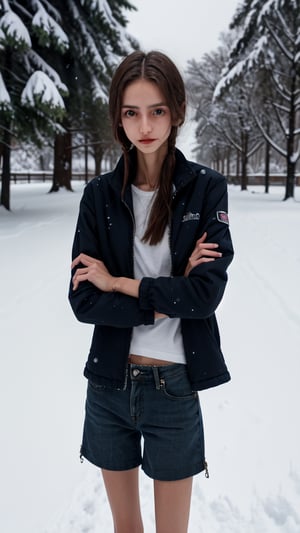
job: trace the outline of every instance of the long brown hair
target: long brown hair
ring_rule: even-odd
[[[123,194],[129,178],[129,152],[131,144],[121,125],[121,111],[124,91],[129,84],[139,79],[143,79],[155,83],[162,93],[170,110],[172,126],[168,141],[168,151],[162,166],[159,178],[159,188],[152,207],[147,228],[143,240],[149,244],[154,245],[161,241],[170,216],[172,191],[172,177],[175,165],[175,145],[178,127],[184,122],[185,114],[185,89],[182,77],[174,63],[163,53],[156,51],[152,51],[147,54],[141,51],[135,51],[125,58],[116,70],[111,83],[109,99],[109,109],[114,137],[121,145],[124,157],[124,165]]]

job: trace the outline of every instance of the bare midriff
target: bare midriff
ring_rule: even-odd
[[[164,360],[147,357],[133,354],[130,354],[128,358],[129,363],[134,364],[146,366],[162,366],[174,364],[172,362]]]

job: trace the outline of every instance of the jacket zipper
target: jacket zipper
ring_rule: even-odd
[[[172,249],[172,233],[173,227],[172,216],[170,216],[169,227],[169,236],[168,234],[169,240],[169,246],[171,258],[171,270],[170,275],[173,276],[174,274],[173,256]],[[177,194],[177,191],[176,188],[172,194],[172,207]]]
[[[132,249],[132,275],[134,275],[134,235],[136,228],[135,220],[132,212],[130,208],[126,202],[122,198],[122,203],[124,204],[130,215],[132,222],[133,226]]]
[[[130,215],[132,222],[133,227],[132,240],[132,267],[131,271],[133,277],[134,275],[134,236],[136,228],[135,220],[132,212],[130,208],[123,198],[122,202],[128,211]],[[128,363],[126,362],[124,377],[124,381],[123,390],[126,390],[127,386],[128,378]],[[131,331],[131,335],[130,339],[131,341],[132,333],[132,329]]]

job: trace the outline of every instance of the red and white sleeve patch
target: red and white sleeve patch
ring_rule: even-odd
[[[217,219],[218,221],[226,224],[229,225],[229,219],[228,214],[224,211],[217,211],[216,216],[217,214]]]

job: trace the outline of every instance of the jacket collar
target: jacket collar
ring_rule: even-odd
[[[175,153],[176,161],[173,178],[173,182],[176,192],[182,188],[193,179],[195,178],[196,174],[192,164],[188,161],[180,150],[176,148]],[[121,156],[112,174],[111,180],[111,184],[118,194],[121,194],[124,171],[124,156]],[[126,188],[125,196],[135,176],[136,158],[136,150],[132,149],[130,152],[130,164],[129,181]]]

